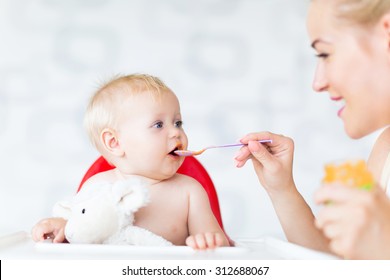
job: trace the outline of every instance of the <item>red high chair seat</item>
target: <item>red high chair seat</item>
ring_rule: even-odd
[[[220,210],[218,198],[214,185],[207,171],[198,160],[191,156],[185,158],[184,162],[178,170],[177,173],[183,174],[194,178],[201,184],[208,194],[209,200],[213,213],[222,229],[223,229],[223,225]],[[114,166],[110,165],[101,155],[91,166],[86,173],[83,178],[81,182],[77,191],[78,192],[81,188],[86,180],[92,176],[100,172],[106,171],[114,168]]]

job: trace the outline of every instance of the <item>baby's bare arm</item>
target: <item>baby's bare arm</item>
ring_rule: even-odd
[[[190,187],[188,226],[190,236],[186,240],[187,245],[195,249],[204,249],[225,246],[229,246],[229,242],[225,234],[219,225],[217,220],[212,212],[207,194],[201,185],[195,184]]]
[[[64,229],[67,221],[65,219],[61,218],[48,218],[42,220],[35,225],[32,229],[32,237],[34,241],[39,242],[37,241],[42,241],[49,238],[52,238],[54,243],[60,243],[65,241]]]

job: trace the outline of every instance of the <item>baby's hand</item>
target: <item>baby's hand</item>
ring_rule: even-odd
[[[224,233],[212,233],[209,232],[205,233],[201,233],[187,237],[186,241],[186,245],[193,248],[197,250],[214,249],[214,248],[224,246],[226,238],[223,234]]]
[[[39,242],[37,241],[42,241],[49,238],[52,238],[54,243],[60,243],[64,241],[65,239],[64,231],[67,220],[66,220],[62,218],[47,218],[49,219],[44,219],[39,222],[33,227],[32,232],[32,237],[34,241]]]

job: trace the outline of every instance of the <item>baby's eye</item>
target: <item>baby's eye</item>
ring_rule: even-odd
[[[181,128],[183,126],[183,122],[181,121],[176,121],[175,124],[176,127]]]
[[[153,127],[158,128],[162,128],[163,126],[163,122],[159,121],[160,122],[156,122],[153,126]]]
[[[82,209],[81,213],[84,214],[85,214],[85,209]]]

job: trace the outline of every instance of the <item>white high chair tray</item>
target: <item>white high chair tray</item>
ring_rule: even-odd
[[[179,259],[183,260],[188,259],[293,259],[337,259],[335,256],[312,250],[271,237],[267,237],[255,239],[244,239],[236,240],[236,247],[223,247],[212,250],[198,251],[186,246],[158,247],[152,247],[124,245],[80,244],[69,244],[65,243],[57,244],[47,241],[35,243],[27,232],[22,232],[24,231],[0,237],[0,258],[3,259]]]

